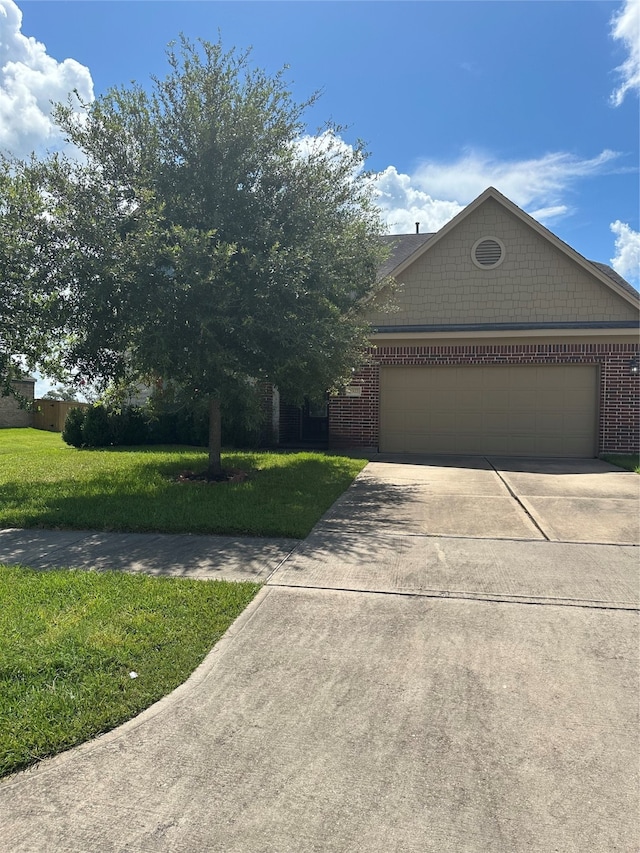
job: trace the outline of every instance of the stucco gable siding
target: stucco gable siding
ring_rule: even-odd
[[[439,240],[398,277],[402,286],[396,298],[398,310],[392,313],[373,312],[368,319],[375,326],[435,324],[521,323],[621,321],[638,320],[638,312],[634,307],[581,267],[491,197]],[[471,259],[471,249],[476,241],[487,236],[498,237],[505,246],[505,259],[497,269],[483,270],[475,266]]]

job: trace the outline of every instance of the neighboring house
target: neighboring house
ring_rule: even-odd
[[[0,396],[0,428],[19,427],[31,427],[32,415],[30,410],[20,407],[18,400],[12,395]],[[34,400],[35,377],[25,376],[21,381],[17,381],[12,383],[17,392],[30,401]]]
[[[328,445],[335,448],[362,448],[387,452],[589,457],[608,452],[640,451],[639,293],[608,266],[587,260],[491,187],[436,233],[387,237],[393,252],[381,274],[392,275],[400,285],[396,313],[371,313],[372,335],[367,364],[342,393],[328,399]]]

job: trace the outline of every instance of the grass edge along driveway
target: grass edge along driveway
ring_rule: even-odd
[[[115,572],[98,572],[60,569],[43,571],[0,565],[0,777],[10,774],[110,730],[141,712],[185,681],[259,590],[260,585],[248,582],[203,581],[178,578],[159,578]]]
[[[235,451],[222,454],[225,467],[248,472],[245,482],[213,483],[177,480],[181,472],[204,470],[207,456],[204,448],[153,446],[80,450],[66,446],[59,434],[30,429],[0,430],[0,528],[58,528],[145,532],[220,534],[304,538],[327,509],[340,496],[366,464],[366,460],[318,452],[269,452]]]
[[[601,458],[605,461],[618,467],[640,474],[640,459],[638,455],[628,454],[604,454]]]

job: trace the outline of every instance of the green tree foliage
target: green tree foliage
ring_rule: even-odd
[[[78,395],[77,389],[72,386],[64,386],[60,385],[55,388],[50,390],[45,394],[43,395],[43,399],[47,399],[71,402],[72,401],[77,401]]]
[[[54,118],[83,155],[78,162],[56,155],[29,172],[41,184],[55,234],[66,235],[56,257],[55,279],[68,313],[65,364],[90,381],[128,376],[158,376],[179,384],[191,397],[209,400],[211,475],[220,471],[220,401],[238,392],[249,379],[273,382],[290,400],[322,393],[345,377],[360,360],[367,329],[361,318],[363,304],[376,294],[376,271],[381,260],[380,224],[364,165],[363,146],[347,147],[330,126],[314,137],[305,137],[304,112],[311,103],[295,104],[281,74],[271,77],[250,66],[248,53],[224,52],[221,43],[192,45],[183,39],[168,55],[170,70],[165,80],[155,79],[150,93],[137,86],[114,89],[88,106],[82,120],[71,107],[58,106]]]
[[[57,295],[58,278],[53,272],[58,243],[55,228],[48,222],[45,201],[40,193],[38,180],[31,169],[0,155],[0,395],[16,394],[11,382],[22,378],[26,368],[32,368],[38,363],[53,367],[61,325]]]

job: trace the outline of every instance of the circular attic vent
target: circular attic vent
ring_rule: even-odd
[[[484,237],[474,243],[472,250],[472,259],[475,265],[483,269],[491,269],[495,268],[501,264],[504,258],[504,246],[501,241],[494,237]]]

